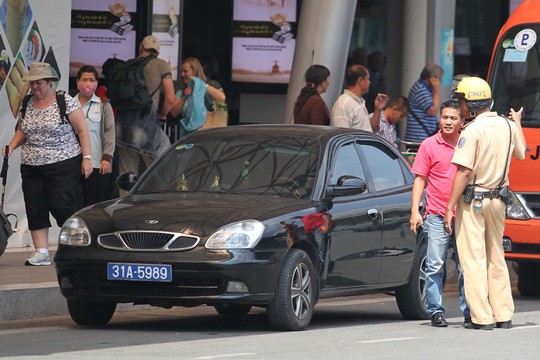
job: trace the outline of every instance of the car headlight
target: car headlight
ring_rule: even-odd
[[[90,245],[90,241],[91,237],[87,226],[81,218],[77,217],[71,217],[65,222],[60,231],[59,236],[59,243],[63,245],[76,246],[86,246]]]
[[[208,238],[205,246],[209,249],[250,249],[254,247],[262,237],[265,226],[261,222],[254,220],[248,220],[230,224],[219,229]]]
[[[507,205],[506,210],[506,218],[509,219],[526,220],[530,219],[526,206],[524,206],[524,201],[522,201],[521,197],[517,195],[513,192],[509,190],[510,199],[511,199],[510,205]]]

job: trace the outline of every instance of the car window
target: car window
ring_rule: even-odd
[[[243,194],[290,196],[301,198],[310,196],[317,171],[320,144],[310,139],[278,137],[260,138],[229,138],[200,138],[194,143],[178,144],[150,170],[136,187],[135,193],[146,192],[221,192]]]
[[[380,148],[384,144],[361,144],[360,146],[368,164],[376,191],[380,191],[405,185],[405,181],[402,169],[398,158],[389,150]]]
[[[365,175],[357,152],[353,142],[350,142],[339,147],[336,152],[333,163],[333,167],[331,175],[331,184],[337,184],[338,180],[341,176],[346,175],[355,176],[362,179],[365,179]]]

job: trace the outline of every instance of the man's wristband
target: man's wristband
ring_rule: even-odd
[[[90,155],[85,155],[84,154],[83,159],[91,160],[92,158],[92,156]]]

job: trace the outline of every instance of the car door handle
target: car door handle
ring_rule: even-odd
[[[370,219],[374,220],[377,219],[379,213],[377,209],[369,209],[367,212],[368,215]]]

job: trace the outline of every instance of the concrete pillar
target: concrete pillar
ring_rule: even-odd
[[[404,0],[403,9],[403,40],[401,74],[401,93],[407,97],[410,88],[419,77],[421,70],[428,61],[443,66],[447,75],[453,78],[453,52],[451,66],[444,67],[443,59],[444,53],[441,49],[442,45],[443,31],[449,29],[453,31],[455,20],[455,0]],[[447,83],[443,83],[441,94],[441,102],[448,99],[451,80]],[[399,128],[399,136],[403,139],[406,129],[406,121],[404,120]]]
[[[330,85],[327,91],[322,96],[330,111],[336,99],[341,94],[356,6],[357,0],[339,0],[339,7],[336,0],[303,0],[297,34],[293,65],[287,93],[285,112],[283,122],[289,124],[296,99],[301,89],[305,85],[304,74],[308,67],[314,64],[325,65],[330,71]]]

